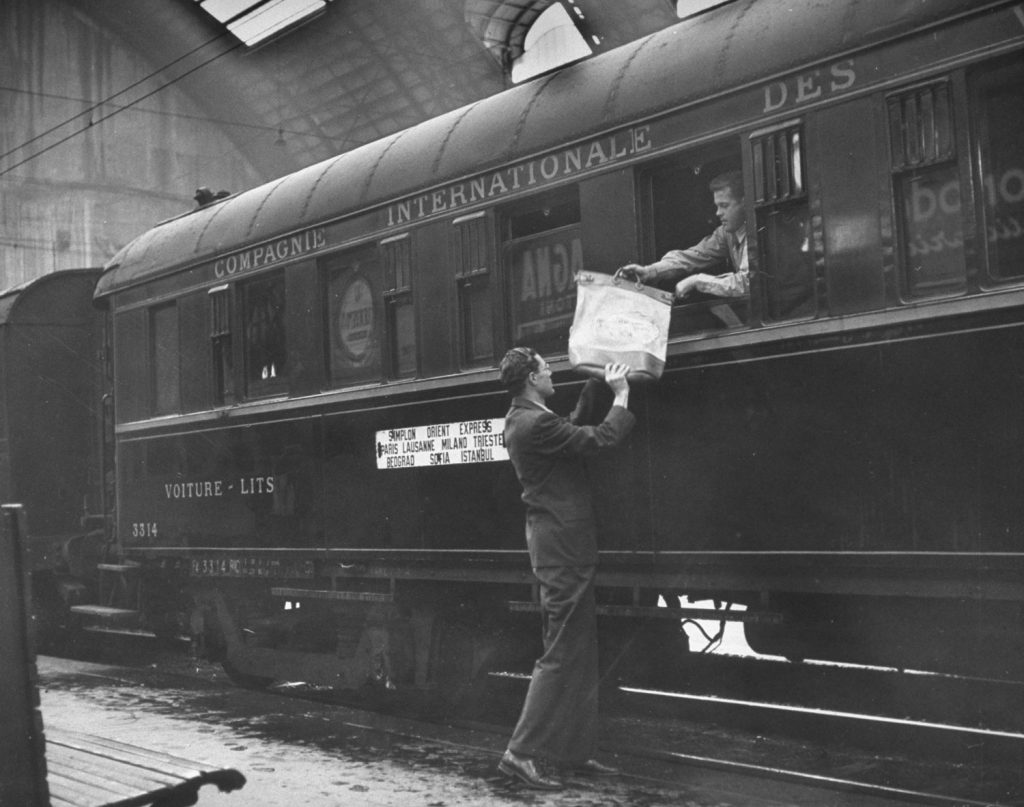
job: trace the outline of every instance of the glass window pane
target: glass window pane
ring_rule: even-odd
[[[346,384],[380,379],[382,374],[381,363],[381,335],[378,279],[379,267],[374,251],[352,256],[342,256],[333,260],[327,274],[327,306],[329,343],[328,347],[329,367],[332,382]]]
[[[285,285],[283,273],[272,277],[251,282],[244,286],[245,367],[247,387],[250,394],[265,394],[285,386],[287,356],[285,326]]]
[[[983,170],[981,191],[985,222],[985,234],[990,274],[996,278],[1018,278],[1024,275],[1024,139],[1021,135],[1024,130],[1024,66],[1014,65],[1010,68],[992,72],[986,76],[980,95],[980,136]]]
[[[417,375],[417,358],[414,307],[410,298],[403,298],[394,302],[390,305],[392,321],[391,325],[394,355],[393,357],[394,373],[396,377],[407,377]]]
[[[233,400],[233,361],[231,331],[231,310],[229,292],[227,288],[211,291],[209,298],[210,302],[210,326],[213,370],[213,385],[214,403],[223,404]]]
[[[962,204],[957,166],[953,164],[934,167],[900,177],[898,186],[903,212],[903,253],[907,290],[913,296],[926,296],[959,292],[965,287],[965,259],[963,241]]]
[[[814,295],[814,266],[811,245],[808,206],[805,202],[775,207],[757,212],[764,268],[762,274],[765,297],[766,319],[773,321],[813,317],[816,311]]]
[[[180,356],[178,314],[176,306],[173,304],[151,309],[151,349],[155,414],[165,414],[180,411]]]
[[[544,354],[565,355],[568,349],[568,332],[575,311],[576,293],[574,275],[582,269],[582,246],[579,226],[571,226],[549,233],[522,239],[507,245],[505,249],[505,261],[511,284],[512,341],[516,344],[530,346]]]
[[[493,321],[488,276],[479,275],[461,282],[460,290],[461,311],[465,352],[465,360],[470,363],[492,361],[494,352],[493,329]]]

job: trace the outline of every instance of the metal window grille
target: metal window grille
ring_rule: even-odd
[[[787,126],[754,139],[752,144],[755,202],[759,204],[771,204],[805,196],[805,176],[802,133],[800,124]]]
[[[383,240],[380,244],[383,264],[384,290],[385,296],[392,297],[399,294],[411,292],[411,247],[408,233],[392,238]]]
[[[949,84],[944,82],[913,89],[887,98],[893,168],[897,171],[916,168],[955,159],[955,140],[953,136],[953,123]]]

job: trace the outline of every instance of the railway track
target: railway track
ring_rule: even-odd
[[[1024,729],[1024,685],[1014,682],[901,673],[890,670],[833,667],[717,657],[696,660],[690,676],[674,692],[622,685],[603,700],[604,736],[616,738],[607,751],[781,781],[797,782],[836,791],[912,803],[955,805],[1024,805]],[[504,696],[490,702],[521,703],[526,675],[499,674],[493,683]]]
[[[697,659],[687,687],[673,692],[623,685],[604,701],[602,720],[603,751],[615,757],[634,780],[683,787],[697,777],[715,776],[723,783],[741,779],[752,791],[792,788],[793,804],[920,804],[1015,807],[1023,804],[1024,734],[1014,727],[1024,712],[1012,708],[1021,696],[1020,684],[900,675],[887,671],[814,668],[810,665],[772,664],[720,658]],[[519,672],[490,675],[485,712],[457,718],[418,708],[418,700],[381,697],[373,705],[400,721],[401,731],[494,753],[502,747],[521,703],[527,677]],[[290,682],[264,693],[364,708],[368,701]],[[156,664],[161,673],[180,679],[196,678],[195,666],[165,647]],[[858,702],[888,705],[885,714],[849,706]],[[138,638],[123,637],[116,641],[139,645]],[[900,717],[891,707],[904,703]]]

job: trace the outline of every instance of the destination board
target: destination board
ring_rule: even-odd
[[[503,461],[509,458],[503,439],[504,418],[498,418],[382,430],[376,433],[377,469],[412,468]]]

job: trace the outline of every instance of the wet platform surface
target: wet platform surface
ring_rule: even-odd
[[[292,807],[296,805],[467,807],[485,805],[565,805],[569,807],[658,807],[752,807],[756,805],[812,805],[818,807],[890,803],[851,795],[827,794],[801,787],[639,759],[628,755],[602,755],[602,760],[621,768],[624,775],[611,779],[570,778],[566,790],[550,794],[526,789],[499,774],[495,767],[507,737],[486,728],[425,722],[290,697],[278,693],[240,689],[231,684],[217,665],[179,661],[175,670],[164,664],[139,667],[100,664],[41,656],[38,661],[44,725],[99,734],[154,750],[239,770],[248,779],[244,791],[232,794],[201,792],[201,807]]]

